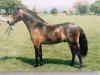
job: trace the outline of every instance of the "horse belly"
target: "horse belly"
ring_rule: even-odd
[[[56,32],[49,34],[48,35],[48,36],[44,42],[46,44],[55,44],[63,42],[67,41],[66,40],[66,36],[62,33],[59,31],[60,32]]]

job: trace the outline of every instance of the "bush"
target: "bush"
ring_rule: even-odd
[[[52,13],[50,14],[56,15],[58,12],[56,8],[52,8],[50,12]]]
[[[79,1],[74,4],[74,8],[76,9],[76,12],[82,15],[85,14],[87,14],[89,10],[89,6],[88,2],[83,2]]]

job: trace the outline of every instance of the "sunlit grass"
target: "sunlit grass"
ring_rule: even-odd
[[[44,65],[40,67],[36,68],[34,68],[35,55],[33,45],[30,39],[30,36],[26,27],[23,22],[20,22],[16,24],[17,25],[12,28],[15,29],[11,32],[10,37],[6,37],[8,36],[6,34],[3,38],[4,33],[6,30],[8,26],[7,24],[2,24],[0,27],[0,71],[55,71],[53,70],[62,71],[80,71],[79,67],[79,63],[78,58],[76,58],[76,62],[74,67],[69,66],[70,61],[71,57],[71,55],[69,47],[67,43],[61,43],[53,45],[43,45],[43,51]],[[51,24],[61,23],[68,22],[72,22],[78,25],[83,28],[86,34],[88,40],[89,48],[88,56],[84,58],[83,57],[83,61],[85,66],[82,70],[83,71],[99,71],[100,69],[100,34],[100,16],[68,16],[58,15],[54,16],[50,15],[40,15],[45,21]]]

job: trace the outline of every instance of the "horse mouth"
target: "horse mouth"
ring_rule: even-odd
[[[7,21],[7,23],[11,26],[15,24],[14,22]]]

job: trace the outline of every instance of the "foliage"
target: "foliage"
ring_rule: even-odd
[[[82,1],[84,2],[79,1],[74,4],[74,8],[77,10],[75,11],[82,15],[85,14],[87,14],[89,10],[89,6],[88,2]]]
[[[64,13],[67,15],[73,15],[73,10],[69,9],[66,9],[61,12]]]
[[[4,13],[8,14],[12,12],[16,7],[20,6],[20,7],[24,6],[22,3],[17,0],[0,0],[0,9],[7,11]]]
[[[41,13],[46,14],[49,12],[47,10],[42,10],[44,11]]]
[[[57,8],[52,8],[50,12],[52,13],[50,14],[56,15],[58,13]]]
[[[36,13],[37,13],[37,9],[35,7],[31,10]]]
[[[91,6],[90,11],[95,13],[93,14],[95,15],[96,14],[100,15],[100,0],[96,0],[95,2],[91,4]]]

